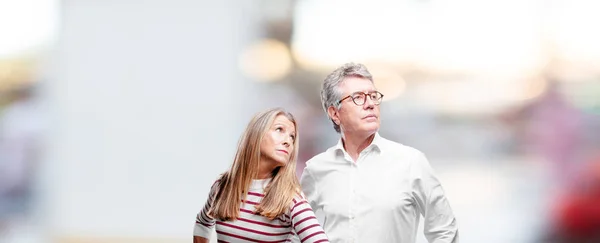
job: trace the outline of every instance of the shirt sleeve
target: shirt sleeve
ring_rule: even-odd
[[[310,243],[329,242],[328,238],[319,222],[318,221],[312,209],[306,199],[303,195],[299,195],[293,199],[293,204],[290,212],[292,223],[293,229],[299,240],[303,243]]]
[[[204,206],[201,211],[197,214],[196,219],[193,236],[197,236],[209,239],[214,228],[215,223],[215,219],[208,215],[208,212],[212,206],[219,186],[218,180],[212,186],[210,190],[208,198]]]
[[[419,153],[411,170],[413,182],[413,195],[416,201],[419,212],[424,218],[424,234],[429,243],[458,243],[458,229],[455,217],[441,185],[424,154]]]

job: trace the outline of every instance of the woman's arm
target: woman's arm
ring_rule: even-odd
[[[208,243],[215,226],[215,221],[208,213],[211,208],[219,186],[219,180],[213,184],[210,190],[208,198],[202,210],[198,213],[196,217],[196,221],[193,234],[194,238],[194,243],[204,242]]]
[[[304,197],[300,196],[293,199],[293,205],[290,213],[291,217],[293,229],[302,243],[316,243],[329,242],[328,238],[319,222],[318,221],[311,207]]]
[[[203,237],[195,236],[193,238],[193,243],[209,243],[209,239]]]

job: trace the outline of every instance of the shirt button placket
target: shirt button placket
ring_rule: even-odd
[[[357,200],[356,189],[358,169],[358,161],[360,158],[357,161],[351,164],[350,183],[349,182],[350,187],[349,214],[349,218],[350,242],[355,242],[356,238],[357,230],[355,217],[356,217]]]

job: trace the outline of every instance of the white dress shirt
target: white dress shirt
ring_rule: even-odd
[[[458,231],[456,221],[443,189],[423,153],[413,148],[385,139],[376,134],[372,143],[360,153],[359,158],[355,162],[344,149],[341,140],[333,147],[309,160],[301,178],[301,184],[304,192],[331,242],[390,243],[415,243],[417,230],[421,216],[424,218],[424,235],[430,243],[443,243],[458,242]]]

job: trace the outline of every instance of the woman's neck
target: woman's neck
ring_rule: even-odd
[[[253,179],[265,179],[272,178],[273,176],[273,172],[275,168],[272,166],[273,162],[267,161],[263,159],[259,163],[259,169],[257,177]]]

